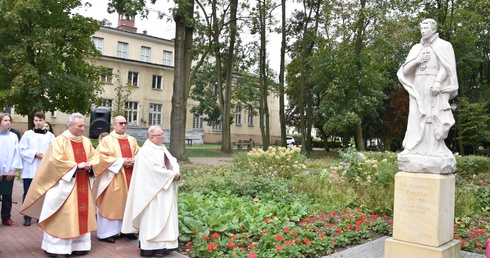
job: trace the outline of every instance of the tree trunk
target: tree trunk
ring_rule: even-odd
[[[285,105],[285,64],[285,60],[286,38],[286,0],[281,0],[281,11],[282,15],[281,28],[281,50],[280,54],[281,60],[280,58],[279,83],[279,110],[280,128],[281,142],[281,146],[286,147],[286,128]]]
[[[232,83],[233,73],[233,65],[235,60],[234,55],[234,51],[236,38],[237,24],[236,18],[237,10],[238,0],[230,0],[230,39],[228,53],[228,58],[226,66],[226,79],[224,93],[222,120],[222,145],[221,149],[223,152],[230,153],[232,152],[231,139],[231,127],[230,123],[231,100]]]
[[[180,161],[185,159],[184,153],[185,147],[185,112],[186,112],[184,96],[186,79],[185,78],[185,71],[186,67],[185,62],[185,46],[186,28],[185,17],[181,15],[176,15],[174,19],[176,23],[175,46],[175,58],[174,79],[172,100],[171,121],[170,146],[169,150],[175,158],[176,158]]]

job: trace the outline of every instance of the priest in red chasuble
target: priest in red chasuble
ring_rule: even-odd
[[[93,147],[90,140],[82,135],[85,127],[84,116],[78,112],[69,116],[67,123],[67,130],[57,137],[46,151],[30,187],[21,209],[22,214],[39,220],[38,224],[44,231],[42,248],[47,255],[62,258],[71,255],[84,255],[91,249],[91,241],[90,232],[96,230],[95,209],[91,189],[91,185],[95,176],[93,170],[99,162],[99,154]]]
[[[133,171],[134,159],[139,149],[137,141],[134,137],[130,136],[126,133],[127,122],[123,116],[116,116],[113,125],[114,130],[108,135],[101,139],[97,149],[100,155],[100,162],[95,172],[97,176],[93,190],[93,194],[96,196],[97,222],[97,237],[102,241],[110,243],[115,243],[116,236],[124,237],[135,240],[137,236],[133,234],[120,234],[123,216],[129,187]]]

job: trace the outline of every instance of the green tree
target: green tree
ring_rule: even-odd
[[[31,122],[34,112],[58,110],[62,112],[78,112],[87,113],[95,102],[100,91],[100,76],[103,70],[84,60],[85,58],[97,56],[98,52],[92,42],[91,37],[99,28],[99,22],[91,18],[84,17],[78,14],[72,13],[73,9],[81,6],[82,2],[78,0],[48,1],[35,0],[31,1],[11,0],[5,0],[0,2],[0,60],[0,106],[10,105],[15,108],[15,112],[21,115],[28,115]]]

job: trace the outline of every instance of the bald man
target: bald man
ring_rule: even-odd
[[[97,237],[102,241],[109,243],[115,243],[115,239],[119,236],[134,240],[138,237],[134,234],[120,234],[126,201],[133,171],[134,159],[139,150],[138,144],[135,138],[126,133],[127,124],[126,119],[122,116],[116,116],[113,125],[114,130],[108,135],[102,138],[97,147],[100,157],[100,163],[96,170],[97,178],[93,189],[97,208]]]

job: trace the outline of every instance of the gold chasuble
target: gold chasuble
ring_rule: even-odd
[[[99,154],[93,147],[91,141],[85,137],[76,137],[67,131],[56,137],[46,152],[41,162],[21,209],[21,214],[40,219],[38,225],[48,234],[54,237],[65,239],[76,238],[88,232],[95,231],[97,228],[95,217],[95,208],[92,195],[90,188],[90,179],[88,170],[77,170],[77,164],[81,162],[89,162],[95,170],[99,162]]]
[[[139,146],[135,138],[126,134],[122,135],[118,134],[113,130],[110,134],[102,139],[97,147],[100,157],[100,162],[95,171],[97,177],[93,189],[93,193],[96,198],[95,202],[99,210],[99,215],[107,219],[116,220],[122,220],[126,203],[127,195],[133,171],[133,167],[126,167],[122,166],[118,167],[113,165],[121,158],[134,158],[139,150]]]

